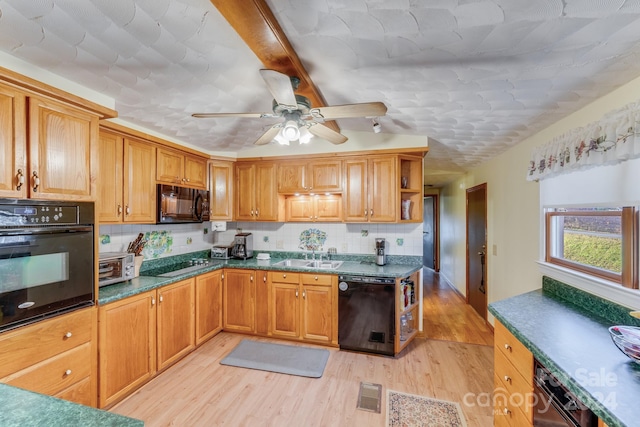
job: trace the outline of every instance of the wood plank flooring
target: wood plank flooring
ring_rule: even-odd
[[[460,329],[475,329],[483,322],[476,320],[465,326],[449,328],[453,335],[450,339],[417,338],[396,358],[369,355],[332,349],[323,377],[315,379],[279,374],[220,365],[219,361],[247,336],[223,332],[203,345],[190,355],[154,379],[110,411],[144,420],[146,426],[210,426],[215,425],[238,426],[384,426],[386,413],[386,389],[426,396],[460,403],[469,427],[492,426],[492,408],[488,406],[493,385],[493,348],[489,345],[461,342],[467,337],[474,337],[473,331],[462,334]],[[444,313],[455,309],[457,300],[458,310],[464,311],[464,301],[450,289],[441,285],[430,275],[425,275],[425,308],[438,305],[434,299],[443,298],[449,308]],[[382,410],[379,414],[356,409],[360,381],[383,384]],[[283,342],[264,338],[250,337],[260,341]],[[444,334],[445,326],[437,326],[439,336]],[[487,335],[487,331],[476,331],[475,335]],[[424,320],[431,319],[432,314],[427,314]]]

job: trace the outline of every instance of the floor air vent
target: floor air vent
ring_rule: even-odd
[[[385,343],[385,333],[383,332],[379,332],[371,331],[369,337],[369,342],[372,342]]]
[[[381,389],[383,387],[379,384],[360,382],[360,388],[358,398],[357,408],[363,410],[373,412],[380,413],[381,409]]]

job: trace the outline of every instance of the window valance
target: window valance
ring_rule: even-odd
[[[546,178],[570,171],[598,165],[613,164],[629,159],[640,157],[640,100],[605,114],[598,122],[593,122],[584,127],[576,128],[556,137],[546,144],[534,149],[527,173],[527,180],[532,181]]]

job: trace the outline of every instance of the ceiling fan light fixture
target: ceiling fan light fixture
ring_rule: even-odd
[[[292,120],[288,120],[285,124],[281,132],[284,137],[289,141],[294,141],[300,139],[300,132],[297,122]]]
[[[300,144],[306,144],[310,142],[314,135],[308,130],[306,126],[300,128],[299,131],[300,132],[299,141]]]
[[[280,144],[281,145],[290,145],[290,141],[283,135],[283,130],[285,129],[280,129],[280,131],[278,132],[274,138],[274,140]]]

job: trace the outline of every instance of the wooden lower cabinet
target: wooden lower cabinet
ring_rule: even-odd
[[[190,352],[195,348],[194,279],[187,279],[155,290],[137,295],[102,306],[99,310],[100,349],[99,362],[100,377],[99,398],[100,408],[107,407],[120,400],[149,380],[158,372],[169,366]]]
[[[195,277],[195,344],[199,345],[215,335],[222,330],[222,271],[218,270]]]
[[[275,337],[310,341],[337,346],[337,277],[333,275],[280,272],[273,271],[268,273],[269,293],[269,335]]]
[[[533,425],[533,354],[496,319],[494,331],[494,424],[498,426],[510,426],[517,427]]]
[[[0,382],[40,393],[54,396],[95,407],[97,403],[97,352],[96,309],[92,307],[56,317],[0,334]]]
[[[252,334],[256,332],[256,324],[255,320],[256,308],[255,302],[256,294],[256,283],[257,271],[253,270],[231,269],[224,270],[223,313],[223,328],[228,331],[243,332]]]

